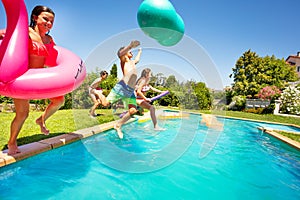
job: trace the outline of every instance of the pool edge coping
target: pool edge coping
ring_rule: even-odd
[[[67,133],[49,138],[23,145],[19,146],[21,153],[18,153],[14,155],[9,155],[7,154],[8,150],[7,149],[2,151],[0,151],[0,168],[25,159],[38,154],[60,147],[93,135],[99,134],[103,132],[108,130],[113,129],[114,125],[117,121],[111,121],[113,122],[109,122],[91,127],[86,128],[78,130],[73,132]],[[131,118],[126,124],[138,120],[135,118]]]
[[[263,127],[258,127],[256,128],[272,136],[277,139],[278,139],[287,144],[299,150],[300,150],[300,143],[287,137],[280,134],[271,129],[270,129]]]

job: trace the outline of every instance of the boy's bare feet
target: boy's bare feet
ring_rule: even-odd
[[[8,155],[14,155],[18,153],[21,153],[21,151],[19,150],[17,145],[8,145]]]
[[[118,125],[116,124],[115,123],[114,128],[117,132],[119,138],[122,139],[123,139],[123,134],[120,127],[116,126]]]
[[[36,120],[36,124],[40,126],[41,133],[43,133],[45,135],[49,135],[49,131],[50,132],[42,122],[40,118]]]

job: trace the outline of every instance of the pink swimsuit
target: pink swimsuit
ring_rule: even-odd
[[[51,40],[52,41],[48,44],[44,44],[34,41],[33,40],[29,38],[29,44],[28,46],[29,50],[29,54],[32,55],[42,56],[46,57],[45,65],[50,66],[55,66],[56,64],[56,60],[58,53],[56,49],[54,49],[54,47],[55,43]]]
[[[34,41],[30,39],[28,40],[29,42],[28,46],[29,50],[29,55],[34,55],[47,57],[48,56],[48,52],[47,48],[44,44]]]

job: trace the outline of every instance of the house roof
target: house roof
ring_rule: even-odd
[[[299,59],[300,61],[300,57],[295,55],[292,55],[288,56],[289,57],[285,60],[287,61],[291,59]]]
[[[294,59],[299,60],[300,60],[300,51],[298,51],[296,55],[291,55],[287,57],[286,61],[291,60],[289,59],[296,60]]]

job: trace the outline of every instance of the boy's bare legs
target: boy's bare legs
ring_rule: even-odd
[[[134,107],[132,107],[128,110],[130,111],[128,112],[114,125],[114,129],[116,130],[118,135],[120,139],[123,139],[123,134],[121,130],[121,126],[125,123],[130,119],[131,115],[135,114],[137,111],[138,110]]]
[[[57,111],[64,103],[64,96],[60,96],[60,97],[51,98],[50,101],[50,103],[43,114],[36,120],[36,123],[40,126],[42,134],[48,135],[50,131],[46,128],[46,126],[45,121]]]
[[[11,125],[10,137],[8,143],[8,155],[13,155],[20,152],[17,145],[17,138],[20,131],[23,125],[29,114],[29,100],[19,99],[14,99],[14,102],[16,113],[15,117],[12,122]]]

